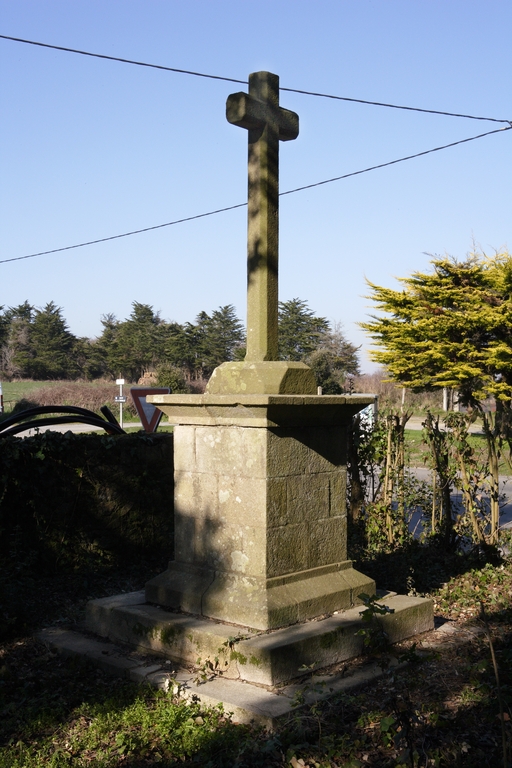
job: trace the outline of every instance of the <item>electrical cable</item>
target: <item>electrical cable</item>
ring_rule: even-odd
[[[241,203],[189,217],[108,237],[93,240],[69,246],[31,254],[24,256],[0,260],[0,264],[27,259],[83,247],[167,227],[247,206],[247,203]],[[392,165],[475,140],[493,134],[498,133],[512,129],[512,123],[510,126],[497,129],[448,144],[363,169],[319,182],[299,187],[280,193],[279,196],[283,196],[348,178]]]
[[[4,39],[51,49],[83,55],[91,57],[162,70],[171,72],[247,85],[247,81],[170,67],[102,54],[94,53],[82,50],[14,37],[0,34],[0,39]],[[382,107],[439,115],[486,121],[509,123],[509,120],[458,113],[420,108],[340,96],[285,87],[280,87],[280,90],[306,95]]]
[[[475,120],[488,121],[503,123],[509,123],[509,120],[485,117],[459,113],[455,113],[444,111],[420,108],[366,100],[333,95],[284,87],[280,87],[280,90],[290,92],[326,98],[331,99],[370,105],[417,112],[471,119]]]
[[[128,232],[116,235],[85,242],[69,246],[36,253],[10,259],[0,260],[0,264],[3,263],[22,260],[38,256],[47,255],[64,251],[83,247],[109,241],[163,228],[177,224],[217,214],[238,208],[247,206],[247,202],[215,210],[185,218]]]
[[[0,34],[0,38],[13,41],[61,51],[73,53],[87,56],[102,59],[162,70],[212,79],[238,83],[246,85],[247,81],[240,80],[208,74],[180,69],[128,59],[90,52],[82,50],[18,38]]]
[[[481,134],[434,148],[414,154],[363,169],[319,182],[303,186],[279,194],[286,195],[296,192],[301,191],[340,180],[389,166],[412,159],[452,147],[478,139],[482,138],[489,135],[512,129],[512,123],[509,126],[497,129]]]

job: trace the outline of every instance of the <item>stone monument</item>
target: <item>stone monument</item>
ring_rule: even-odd
[[[175,556],[167,571],[146,585],[146,598],[153,603],[257,629],[275,628],[352,606],[361,592],[374,593],[374,582],[353,569],[347,558],[345,497],[347,425],[355,413],[373,401],[373,397],[318,396],[314,373],[303,363],[278,361],[278,156],[280,140],[292,140],[298,136],[298,115],[279,106],[279,78],[272,73],[258,72],[249,76],[249,93],[232,94],[227,101],[227,121],[248,130],[247,354],[244,362],[225,362],[214,371],[204,396],[157,396],[152,399],[175,426]]]
[[[178,662],[195,663],[199,655],[216,655],[220,646],[227,648],[237,633],[238,645],[226,673],[248,682],[271,685],[293,678],[304,664],[328,665],[359,653],[362,645],[357,633],[360,622],[356,607],[361,593],[375,594],[374,581],[355,570],[347,555],[347,526],[345,502],[347,429],[353,416],[375,399],[370,395],[319,396],[313,372],[303,363],[278,361],[278,143],[298,137],[298,115],[279,106],[279,80],[275,74],[260,71],[249,76],[249,93],[232,94],[227,101],[227,121],[248,130],[248,168],[247,355],[243,362],[225,362],[214,371],[204,395],[156,395],[148,398],[164,412],[174,426],[175,552],[165,572],[147,582],[145,592],[90,602],[87,611],[87,627],[98,634],[161,653]],[[432,604],[418,598],[391,597],[397,615],[387,617],[386,631],[393,642],[432,627]]]

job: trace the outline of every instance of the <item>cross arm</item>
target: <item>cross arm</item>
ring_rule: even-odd
[[[299,134],[299,119],[296,113],[278,106],[274,106],[263,102],[242,91],[229,96],[226,105],[226,118],[230,123],[249,130],[259,128],[270,122],[275,124],[279,132],[279,139],[283,141],[294,140]]]

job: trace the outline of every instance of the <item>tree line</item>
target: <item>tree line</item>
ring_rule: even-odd
[[[0,376],[5,379],[24,378],[47,380],[116,378],[120,376],[134,383],[148,370],[156,372],[159,381],[177,391],[195,382],[204,383],[221,362],[244,359],[245,353],[245,330],[232,305],[221,306],[210,314],[202,310],[193,322],[180,323],[163,320],[151,305],[133,301],[130,316],[121,322],[112,313],[101,317],[102,333],[96,338],[76,337],[70,330],[61,309],[53,301],[38,309],[27,301],[17,307],[0,307]],[[339,325],[331,325],[327,319],[315,315],[304,300],[293,299],[279,304],[279,357],[284,360],[305,361],[313,368],[324,391],[334,393],[342,392],[346,375],[359,373],[357,348],[348,341]]]

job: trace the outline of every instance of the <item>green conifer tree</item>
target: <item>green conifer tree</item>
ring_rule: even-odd
[[[328,319],[321,317],[316,317],[305,301],[295,298],[286,302],[279,302],[279,312],[278,316],[279,330],[279,356],[280,360],[303,361],[310,354],[321,345],[322,338],[330,329]]]
[[[62,315],[62,309],[56,306],[54,302],[49,302],[44,308],[35,310],[33,320],[29,326],[28,344],[25,354],[25,374],[30,378],[42,380],[74,378],[77,373],[77,367],[75,363],[73,354],[76,338],[69,330],[66,322]]]
[[[372,359],[386,367],[391,378],[405,386],[418,390],[446,387],[458,390],[462,401],[474,406],[490,395],[503,403],[510,403],[512,392],[512,256],[504,251],[491,258],[473,253],[463,263],[449,258],[436,258],[432,260],[433,269],[431,273],[414,272],[410,277],[400,278],[403,290],[394,290],[368,283],[372,292],[370,297],[382,314],[360,325],[369,333],[377,348],[371,352]]]

